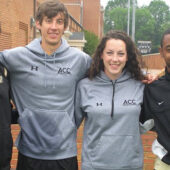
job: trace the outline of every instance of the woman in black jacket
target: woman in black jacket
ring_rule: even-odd
[[[7,72],[1,64],[0,66],[0,170],[10,170],[10,164],[12,153],[12,147],[13,141],[12,143],[11,126],[11,111],[10,94],[9,85]]]

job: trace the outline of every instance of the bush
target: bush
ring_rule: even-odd
[[[91,56],[93,55],[96,49],[99,42],[99,38],[92,32],[86,31],[84,31],[85,35],[85,40],[87,41],[84,48],[84,52],[85,52]]]

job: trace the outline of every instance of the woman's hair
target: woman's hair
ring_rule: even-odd
[[[104,64],[102,59],[101,58],[101,57],[106,46],[107,41],[111,39],[114,39],[121,40],[126,44],[127,56],[128,59],[125,65],[126,70],[130,72],[133,78],[137,80],[143,80],[144,78],[144,77],[140,68],[138,59],[140,56],[140,52],[139,52],[131,38],[124,32],[121,31],[111,30],[102,38],[93,56],[93,58],[91,66],[88,72],[88,76],[91,80],[92,79],[97,75],[99,74],[102,69],[104,72]]]
[[[44,17],[47,16],[48,18],[52,18],[56,16],[57,14],[62,13],[64,16],[64,27],[67,28],[68,24],[68,16],[69,18],[68,12],[66,8],[63,3],[62,3],[57,0],[47,0],[45,1],[39,5],[38,9],[37,10],[35,19],[37,22],[38,20],[41,26]]]

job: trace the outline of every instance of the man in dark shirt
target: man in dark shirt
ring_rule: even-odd
[[[11,126],[11,106],[10,101],[9,88],[7,72],[0,64],[0,170],[10,170],[10,162],[12,154],[12,140],[11,129],[10,124]]]
[[[155,170],[170,170],[170,29],[166,30],[168,31],[165,31],[162,37],[161,41],[160,54],[163,58],[166,64],[165,71],[165,75],[161,77],[156,81],[151,84],[147,85],[146,86],[144,92],[144,100],[142,113],[140,118],[143,123],[148,120],[150,119],[154,119],[155,127],[155,129],[157,133],[157,139],[153,142],[152,149],[153,153],[158,156],[155,162]]]

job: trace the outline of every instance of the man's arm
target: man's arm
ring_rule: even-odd
[[[8,69],[7,63],[5,59],[4,53],[1,51],[0,54],[0,64],[1,64],[6,68]]]
[[[141,133],[145,133],[150,130],[154,127],[154,121],[152,115],[151,102],[150,104],[151,99],[151,95],[149,89],[149,85],[146,85],[144,89],[144,94],[142,107],[140,117],[140,129]]]
[[[81,84],[78,84],[78,87],[76,91],[76,93],[75,97],[76,95],[75,100],[75,122],[78,129],[81,124],[85,116],[85,114],[82,109],[81,106],[81,96],[80,89],[79,85]]]

